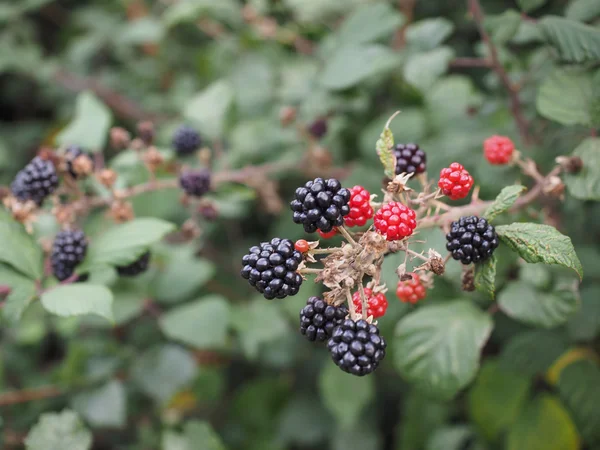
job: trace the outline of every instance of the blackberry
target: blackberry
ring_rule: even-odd
[[[426,168],[426,153],[417,146],[419,145],[412,143],[406,144],[397,144],[395,148],[396,166],[395,172],[397,175],[403,173],[410,173],[419,174],[425,172]]]
[[[200,197],[210,191],[211,179],[211,173],[209,169],[201,169],[199,170],[190,170],[184,171],[180,174],[179,181],[181,187],[188,196]]]
[[[326,135],[328,128],[327,120],[324,118],[317,119],[309,125],[308,130],[309,132],[314,138],[319,139],[323,138]]]
[[[308,233],[312,233],[319,230],[325,233],[332,231],[334,227],[338,227],[344,225],[344,219],[342,218],[350,213],[350,209],[349,202],[351,198],[351,194],[348,189],[342,188],[341,184],[338,180],[333,178],[325,180],[322,178],[318,178],[309,181],[302,187],[297,188],[295,192],[295,198],[290,204],[293,214],[293,222],[304,225],[304,230]]]
[[[72,145],[66,149],[65,153],[65,157],[67,165],[67,170],[71,177],[74,179],[84,178],[85,174],[77,171],[74,163],[76,159],[82,156],[86,157],[89,161],[90,166],[93,171],[93,160],[88,153],[84,152],[83,149],[76,145]]]
[[[254,246],[249,249],[249,253],[242,258],[243,267],[241,271],[241,276],[249,281],[250,285],[255,287],[257,291],[263,294],[266,299],[282,298],[297,294],[303,279],[296,271],[303,257],[301,253],[294,248],[294,243],[288,239],[274,238],[269,242],[263,242],[258,246]]]
[[[454,259],[459,260],[466,265],[483,261],[490,257],[498,246],[498,237],[494,227],[488,223],[486,219],[475,216],[461,217],[457,222],[452,222],[450,231],[446,236],[447,241],[446,248],[451,252]]]
[[[87,241],[84,233],[80,230],[63,230],[58,233],[54,240],[51,256],[51,265],[53,274],[60,282],[72,276],[77,265],[81,263],[85,257],[87,249]]]
[[[188,155],[199,149],[202,143],[199,133],[194,129],[185,125],[181,125],[175,132],[172,139],[172,144],[176,152],[180,155]]]
[[[126,266],[120,266],[116,267],[119,276],[134,277],[144,272],[148,269],[151,255],[150,251],[148,251],[143,254],[134,262]]]
[[[365,320],[361,319],[357,321],[347,319],[334,329],[332,336],[328,342],[328,348],[335,364],[345,372],[359,376],[363,376],[371,373],[378,367],[379,363],[385,356],[386,341],[380,335],[379,330],[376,325],[370,324]]]
[[[18,200],[23,201],[33,200],[39,206],[41,206],[46,197],[57,189],[59,182],[55,167],[51,161],[45,160],[38,156],[33,159],[25,168],[18,172],[14,180],[11,185],[11,190],[13,194]]]
[[[346,307],[329,305],[323,300],[317,297],[310,297],[307,302],[306,306],[300,311],[300,332],[310,341],[317,341],[321,342],[332,336],[333,329],[343,321],[348,313]]]

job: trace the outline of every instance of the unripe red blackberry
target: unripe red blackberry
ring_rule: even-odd
[[[451,252],[454,259],[459,260],[466,265],[483,261],[489,258],[498,246],[498,237],[494,227],[488,223],[486,219],[475,216],[470,216],[466,217],[461,217],[457,222],[452,222],[450,232],[446,235],[447,243],[446,248]]]
[[[18,172],[14,180],[11,185],[11,190],[14,196],[19,200],[24,202],[30,200],[34,201],[40,207],[44,200],[55,191],[59,184],[59,180],[56,171],[55,167],[51,161],[42,159],[38,156],[33,159],[25,168]]]
[[[303,281],[302,276],[296,271],[303,258],[302,253],[294,248],[294,243],[288,239],[274,238],[269,242],[263,242],[258,246],[254,246],[249,249],[249,253],[242,258],[243,267],[241,271],[241,276],[248,281],[250,285],[256,288],[266,299],[283,298],[297,294]]]
[[[452,200],[456,200],[464,198],[467,196],[473,184],[474,180],[469,173],[461,164],[454,162],[447,168],[441,169],[438,185],[444,195],[448,196]]]
[[[149,250],[143,254],[135,261],[128,265],[124,266],[120,266],[116,267],[117,271],[120,276],[127,277],[134,277],[144,272],[148,269],[151,256],[151,252]]]
[[[400,240],[411,235],[416,227],[416,214],[414,210],[399,202],[389,202],[381,207],[374,216],[374,226],[377,231],[385,236],[388,241]]]
[[[489,163],[495,165],[502,165],[507,164],[511,161],[515,148],[514,144],[510,138],[503,136],[494,135],[484,141],[484,154]]]
[[[191,127],[182,124],[175,132],[172,139],[172,144],[177,154],[182,156],[192,154],[201,147],[202,143],[201,137],[197,131]]]
[[[371,288],[365,287],[364,291],[367,301],[367,317],[379,318],[384,316],[387,310],[388,304],[385,294],[381,292],[374,294]],[[359,291],[355,291],[352,298],[356,313],[361,315],[362,311],[362,299]]]
[[[356,185],[350,190],[351,196],[349,203],[350,209],[350,213],[344,217],[344,221],[347,227],[364,226],[367,222],[367,221],[373,217],[374,211],[370,203],[370,194],[364,187]]]
[[[50,259],[53,274],[60,282],[72,276],[77,266],[84,260],[87,249],[87,241],[84,233],[80,230],[63,230],[58,233],[54,240]]]
[[[347,319],[334,329],[332,336],[328,342],[328,348],[334,363],[344,371],[353,375],[362,376],[372,373],[378,366],[380,362],[385,356],[386,341],[381,336],[377,326],[361,319],[357,321]]]
[[[411,143],[406,144],[397,144],[394,150],[396,161],[395,173],[398,175],[404,173],[411,174],[409,173],[419,174],[425,172],[427,159],[426,154],[423,150],[421,150],[417,144]]]
[[[329,305],[323,300],[317,297],[310,297],[307,301],[306,305],[300,312],[300,332],[310,341],[317,341],[321,342],[331,337],[334,328],[344,320],[348,313],[346,307]]]
[[[424,299],[426,295],[426,289],[421,282],[419,275],[415,273],[409,273],[413,277],[409,280],[403,281],[399,281],[397,287],[396,293],[398,297],[402,302],[407,303],[415,304],[420,300]]]
[[[211,185],[211,173],[209,169],[205,168],[198,170],[184,170],[180,175],[179,181],[182,188],[187,195],[195,197],[200,197],[210,191]]]
[[[333,178],[325,180],[322,178],[318,178],[309,181],[302,187],[297,188],[295,194],[295,198],[290,204],[293,214],[293,221],[299,224],[303,224],[304,230],[308,233],[312,233],[318,230],[328,234],[334,227],[338,227],[344,225],[344,216],[348,215],[350,211],[349,203],[351,196],[349,189],[342,188],[341,184],[338,180]]]

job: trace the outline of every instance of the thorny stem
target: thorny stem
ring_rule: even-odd
[[[338,248],[339,247],[333,247],[331,248],[318,248],[310,250],[309,252],[313,254],[329,254],[334,253],[342,249]]]
[[[429,259],[421,254],[407,248],[406,247],[405,252],[415,258],[421,259],[421,260],[425,261],[429,261]]]
[[[351,235],[346,229],[344,226],[339,226],[341,227],[337,227],[337,229],[342,235],[352,246],[356,246],[357,244],[353,237]]]
[[[0,406],[5,406],[50,398],[57,397],[67,392],[64,391],[56,386],[46,386],[42,387],[11,392],[7,392],[0,394]]]
[[[360,277],[360,281],[358,285],[358,287],[361,299],[362,317],[362,318],[366,320],[367,319],[367,315],[368,307],[367,299],[362,281],[364,275]]]

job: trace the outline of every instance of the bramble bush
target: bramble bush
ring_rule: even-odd
[[[25,0],[0,6],[0,93],[0,196],[4,206],[0,212],[0,447],[9,449],[128,450],[254,449],[551,450],[600,449],[600,205],[600,4],[594,0],[449,1],[277,0],[76,1]]]

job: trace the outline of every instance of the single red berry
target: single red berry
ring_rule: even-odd
[[[373,294],[372,289],[368,288],[364,288],[364,292],[367,299],[368,308],[367,309],[367,317],[372,316],[374,318],[378,318],[384,316],[388,306],[388,302],[384,294],[382,293]],[[355,307],[355,311],[359,314],[362,314],[362,303],[360,293],[361,292],[357,291],[353,294],[352,300]]]
[[[324,239],[329,239],[333,237],[337,234],[337,232],[336,228],[334,228],[330,231],[325,233],[326,232],[323,232],[319,229],[317,229],[317,233]]]
[[[515,148],[514,144],[510,138],[503,136],[494,135],[484,141],[484,154],[489,163],[495,165],[503,165],[508,163],[511,161]]]
[[[373,209],[370,204],[370,194],[366,189],[361,186],[357,185],[350,190],[351,194],[351,198],[349,202],[350,209],[350,213],[344,217],[344,221],[347,227],[364,226],[367,221],[373,217],[374,213]]]
[[[396,293],[398,297],[402,302],[414,304],[426,297],[426,290],[424,286],[423,286],[419,277],[416,273],[410,273],[412,279],[405,281],[399,281],[397,288]]]
[[[399,202],[391,202],[382,206],[375,215],[374,222],[375,229],[386,236],[387,241],[399,240],[411,235],[416,227],[416,214],[412,209]]]
[[[303,239],[301,239],[295,242],[295,249],[300,252],[303,253],[307,252],[310,248],[310,247],[307,241]]]
[[[444,195],[448,196],[450,199],[455,200],[465,198],[473,185],[473,179],[469,173],[461,164],[454,162],[447,168],[441,169],[438,185]]]

